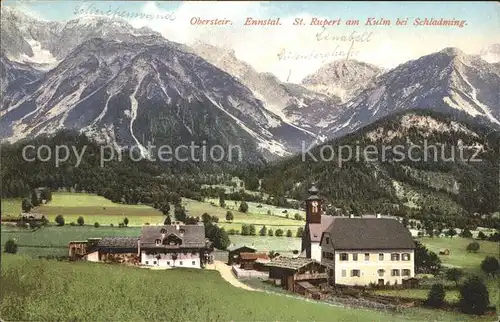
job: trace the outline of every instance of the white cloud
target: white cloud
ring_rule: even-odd
[[[324,64],[325,59],[279,60],[277,55],[283,48],[290,52],[304,55],[313,52],[329,53],[348,50],[350,43],[335,41],[317,41],[316,34],[322,30],[319,26],[292,26],[295,17],[280,17],[282,26],[244,26],[245,18],[250,17],[261,19],[270,17],[264,2],[183,2],[175,12],[176,21],[170,22],[160,19],[130,21],[136,26],[147,26],[161,33],[169,40],[187,44],[191,44],[198,40],[220,47],[228,47],[233,48],[237,57],[249,63],[261,72],[271,72],[284,81],[291,70],[291,81],[297,82]],[[492,40],[490,35],[467,37],[468,32],[457,32],[455,38],[446,32],[435,32],[435,28],[430,29],[416,28],[402,32],[389,28],[382,29],[371,27],[329,27],[328,31],[335,36],[349,35],[354,29],[359,33],[374,32],[370,42],[354,44],[354,50],[360,53],[351,57],[387,68],[392,68],[403,62],[440,50],[445,47],[459,47],[467,53],[477,53]],[[190,21],[194,17],[205,19],[232,19],[233,26],[205,26],[191,25]],[[158,14],[168,14],[168,11],[162,9],[154,2],[149,2],[143,6],[143,13]],[[300,16],[307,25],[313,16],[303,12]]]

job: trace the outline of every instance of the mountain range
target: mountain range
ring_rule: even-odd
[[[492,62],[493,47],[480,54],[487,55],[489,62],[478,56],[466,55],[458,48],[450,48],[404,63],[391,70],[385,70],[369,64],[353,60],[341,60],[326,64],[298,84],[282,82],[272,74],[258,72],[250,65],[237,58],[234,51],[200,43],[190,46],[169,41],[149,28],[133,28],[126,20],[107,17],[82,17],[62,22],[39,21],[13,9],[2,7],[2,32],[1,75],[3,95],[0,110],[0,138],[12,141],[54,133],[62,129],[77,129],[100,141],[123,147],[137,145],[145,156],[147,143],[175,145],[206,141],[210,145],[239,145],[244,147],[244,154],[248,162],[289,156],[307,146],[354,132],[373,122],[403,110],[424,109],[445,113],[457,119],[473,117],[476,121],[500,129],[500,63]]]

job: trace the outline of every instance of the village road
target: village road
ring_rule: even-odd
[[[231,266],[230,266],[225,263],[221,261],[214,261],[214,264],[209,265],[208,264],[206,268],[216,270],[221,274],[222,278],[234,286],[247,290],[252,291],[260,291],[260,290],[252,288],[239,281],[233,273],[232,270]]]

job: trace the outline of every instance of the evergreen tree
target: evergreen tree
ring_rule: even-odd
[[[84,218],[81,216],[79,216],[77,220],[77,224],[80,226],[83,226],[84,224]]]
[[[489,305],[489,293],[487,288],[480,278],[477,276],[470,276],[464,283],[460,288],[460,296],[459,305],[462,312],[469,314],[474,314],[481,315],[485,313]]]
[[[164,225],[171,225],[171,219],[170,215],[167,215],[164,222]]]
[[[441,284],[433,284],[428,294],[427,298],[425,302],[426,305],[436,308],[443,306],[446,293],[445,292],[444,286]]]

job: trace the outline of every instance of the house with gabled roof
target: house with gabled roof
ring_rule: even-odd
[[[373,218],[357,217],[336,217],[323,215],[322,206],[322,200],[319,196],[319,191],[315,186],[308,190],[310,195],[306,200],[306,223],[302,240],[302,250],[301,257],[310,258],[320,262],[328,268],[329,284],[360,285],[367,285],[371,283],[387,285],[401,284],[406,280],[415,277],[414,262],[414,254],[415,244],[409,230],[396,219],[382,217],[377,215]]]

